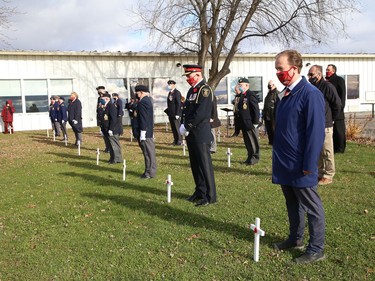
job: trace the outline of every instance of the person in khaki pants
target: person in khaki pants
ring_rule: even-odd
[[[310,69],[308,75],[310,83],[318,88],[323,94],[325,102],[325,137],[323,147],[320,154],[318,165],[318,173],[319,185],[327,185],[332,183],[335,172],[334,150],[333,139],[333,124],[334,120],[338,117],[341,109],[341,101],[334,86],[329,82],[325,81],[323,77],[322,67],[318,65],[313,65]]]

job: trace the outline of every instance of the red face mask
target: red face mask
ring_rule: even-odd
[[[187,79],[186,80],[189,85],[192,86],[195,84],[195,76],[190,76],[192,77],[187,77]]]
[[[290,83],[290,82],[293,78],[295,74],[294,72],[292,76],[289,75],[289,71],[293,68],[295,67],[291,67],[289,70],[285,71],[281,71],[276,73],[277,76],[279,80],[284,86],[288,86]]]
[[[329,78],[335,73],[328,71],[326,73],[326,77]]]

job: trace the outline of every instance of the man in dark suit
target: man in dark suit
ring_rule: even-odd
[[[186,80],[191,87],[188,92],[186,98],[183,111],[183,121],[180,127],[180,133],[186,137],[191,168],[195,184],[195,192],[187,200],[193,202],[199,200],[195,206],[205,206],[216,202],[216,188],[210,151],[211,143],[213,139],[211,132],[210,120],[212,111],[213,101],[213,91],[206,83],[202,75],[202,67],[198,65],[184,65]]]
[[[346,100],[346,89],[345,80],[341,77],[336,74],[337,69],[335,65],[329,64],[326,69],[326,79],[335,86],[338,95],[341,101],[341,108],[340,112],[333,125],[333,135],[334,153],[344,153],[346,148],[346,133],[345,118],[344,111]]]
[[[240,119],[240,127],[242,131],[243,135],[244,142],[247,150],[247,158],[243,164],[250,165],[254,165],[259,162],[260,157],[259,134],[258,126],[259,120],[259,101],[255,93],[250,91],[249,86],[249,80],[246,78],[240,78],[238,82],[239,84],[239,88],[242,94],[238,103],[238,112]]]
[[[176,82],[173,80],[169,80],[167,83],[170,90],[168,94],[167,101],[167,107],[166,112],[168,116],[170,124],[174,139],[173,145],[181,145],[182,143],[182,137],[179,133],[179,130],[182,113],[181,104],[181,95],[180,91],[176,89]]]
[[[82,144],[82,133],[83,129],[82,122],[82,105],[79,99],[77,98],[79,97],[77,93],[76,92],[72,92],[70,96],[70,102],[68,106],[68,121],[73,130],[75,134],[76,142],[75,140],[75,145]]]
[[[115,105],[111,101],[111,95],[108,93],[104,93],[101,97],[100,102],[102,105],[99,123],[100,123],[101,134],[102,134],[106,144],[108,145],[110,155],[109,164],[121,163],[123,161],[122,154],[121,146],[119,140],[120,128],[118,120],[118,111]]]
[[[135,92],[139,99],[137,106],[137,119],[139,134],[139,145],[144,155],[145,169],[144,173],[141,176],[142,179],[147,179],[154,178],[156,175],[157,168],[155,150],[155,145],[153,135],[154,120],[153,117],[153,105],[151,100],[149,96],[149,91],[147,86],[141,85],[137,85],[135,88]]]

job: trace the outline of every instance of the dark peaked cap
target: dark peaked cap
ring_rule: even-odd
[[[202,66],[196,65],[183,65],[184,69],[185,72],[183,76],[188,75],[195,72],[201,72],[202,70]]]
[[[105,87],[103,86],[99,86],[95,89],[97,90],[101,89],[105,90]]]

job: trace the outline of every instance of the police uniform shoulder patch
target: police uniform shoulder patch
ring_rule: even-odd
[[[203,94],[202,92],[203,97],[208,97],[210,94],[210,89],[209,88],[205,88],[202,90]]]

